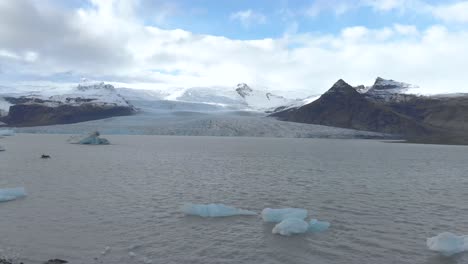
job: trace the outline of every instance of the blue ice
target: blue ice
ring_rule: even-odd
[[[16,133],[13,130],[9,129],[2,129],[4,130],[0,130],[0,136],[12,136]]]
[[[273,228],[272,233],[274,234],[278,234],[287,236],[289,235],[305,233],[308,231],[309,225],[307,222],[302,219],[298,218],[287,218],[279,223]]]
[[[26,196],[26,192],[24,188],[23,187],[19,187],[17,188],[10,188],[0,189],[0,202],[12,201],[13,200],[24,197]]]
[[[100,133],[97,131],[94,132],[89,134],[89,135],[82,137],[71,137],[68,141],[71,143],[75,144],[92,145],[107,145],[111,143],[106,139],[104,138],[100,138]]]
[[[256,213],[251,211],[240,209],[222,204],[187,204],[182,207],[183,212],[188,215],[194,215],[204,217],[222,217],[240,215],[256,215]]]
[[[330,227],[330,223],[325,221],[320,221],[316,219],[312,219],[309,223],[309,225],[308,230],[311,232],[322,232],[326,230]]]
[[[286,219],[291,218],[295,218],[303,220],[308,217],[308,211],[304,209],[296,208],[287,208],[277,209],[265,208],[262,212],[262,217],[265,222],[274,222],[278,223]]]
[[[459,236],[449,232],[443,232],[436,236],[427,239],[427,246],[430,250],[438,252],[445,256],[451,256],[455,254],[463,252],[468,250],[468,236]]]

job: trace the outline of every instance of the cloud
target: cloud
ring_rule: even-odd
[[[250,9],[247,10],[239,11],[231,14],[230,17],[231,20],[238,20],[244,27],[248,28],[253,25],[256,24],[265,24],[267,21],[267,17],[263,14],[259,12],[254,11]]]
[[[432,12],[435,17],[447,22],[453,22],[468,23],[468,1],[460,1],[462,2],[457,2],[452,4],[442,5],[435,6],[431,8]]]
[[[145,24],[138,14],[138,2],[102,1],[92,1],[89,6],[76,9],[45,8],[34,1],[18,0],[14,1],[0,1],[0,66],[3,81],[8,76],[18,75],[37,76],[44,80],[46,76],[55,76],[60,73],[69,72],[93,79],[123,83],[127,86],[136,87],[138,83],[145,83],[155,88],[209,86],[224,86],[231,87],[240,82],[246,82],[254,86],[263,86],[290,96],[304,96],[321,93],[330,87],[338,78],[343,78],[353,84],[370,84],[376,76],[395,79],[420,85],[427,92],[468,92],[468,78],[465,73],[468,63],[468,31],[462,29],[454,30],[442,25],[435,25],[424,28],[398,24],[375,29],[362,26],[344,28],[336,34],[308,33],[298,33],[293,29],[282,37],[250,40],[238,40],[220,36],[196,34],[181,29],[169,30]]]

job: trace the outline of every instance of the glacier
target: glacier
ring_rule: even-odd
[[[309,224],[305,221],[301,219],[297,218],[289,218],[282,221],[275,226],[272,231],[273,234],[278,234],[286,236],[297,234],[305,233],[307,232],[309,228]]]
[[[278,223],[286,219],[291,218],[299,219],[304,220],[308,215],[308,211],[304,209],[296,208],[288,208],[276,209],[266,208],[264,209],[263,209],[261,214],[264,221],[267,222],[274,222]]]
[[[182,211],[187,215],[192,215],[204,217],[223,217],[241,215],[256,215],[256,213],[252,211],[240,209],[222,204],[187,204],[182,207]]]
[[[10,129],[2,129],[4,130],[0,130],[0,136],[13,136],[15,133],[15,131]]]
[[[308,231],[313,232],[322,232],[326,230],[330,227],[330,223],[325,221],[320,221],[316,219],[311,219],[311,220],[309,223]]]
[[[468,235],[463,236],[459,236],[449,232],[443,232],[434,237],[428,238],[427,241],[427,246],[430,250],[438,252],[445,256],[451,256],[468,250]]]
[[[15,200],[26,196],[26,192],[24,188],[22,187],[19,187],[15,188],[8,188],[0,189],[0,202],[5,202]]]

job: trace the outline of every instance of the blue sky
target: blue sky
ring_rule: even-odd
[[[38,81],[54,83],[78,81],[82,78],[118,83],[128,87],[170,88],[175,87],[216,86],[233,87],[240,82],[246,82],[252,86],[301,95],[308,95],[323,92],[338,79],[343,78],[352,84],[370,84],[378,76],[413,83],[432,93],[460,91],[468,91],[468,78],[465,73],[468,63],[468,0],[268,0],[26,0],[0,1],[0,84]]]

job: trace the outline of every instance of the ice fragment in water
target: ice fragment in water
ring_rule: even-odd
[[[4,130],[0,130],[0,136],[12,136],[16,133],[12,130],[8,129],[2,129]]]
[[[291,218],[295,218],[303,220],[308,217],[308,211],[304,209],[296,208],[287,208],[277,209],[265,208],[262,212],[262,217],[265,222],[274,222],[278,223],[286,219]]]
[[[458,236],[452,233],[448,232],[443,232],[436,236],[427,239],[427,246],[430,250],[438,252],[445,256],[451,256],[458,253],[468,250],[468,236]]]
[[[286,235],[299,234],[307,232],[309,227],[308,223],[302,219],[296,218],[287,218],[279,223],[273,228],[272,233],[275,234]]]
[[[312,219],[309,223],[309,228],[308,228],[310,232],[322,232],[326,230],[330,227],[330,223],[325,221],[320,221],[316,219]]]
[[[12,201],[13,200],[24,197],[26,196],[26,192],[24,188],[23,187],[19,187],[17,188],[12,188],[0,189],[0,202]]]
[[[251,211],[236,208],[222,204],[187,204],[182,207],[183,212],[188,215],[194,215],[204,217],[222,217],[240,215],[256,215],[256,213]]]
[[[73,137],[68,140],[71,143],[75,144],[92,145],[107,145],[111,143],[106,139],[104,138],[100,138],[100,133],[97,131],[94,132],[84,137]]]

